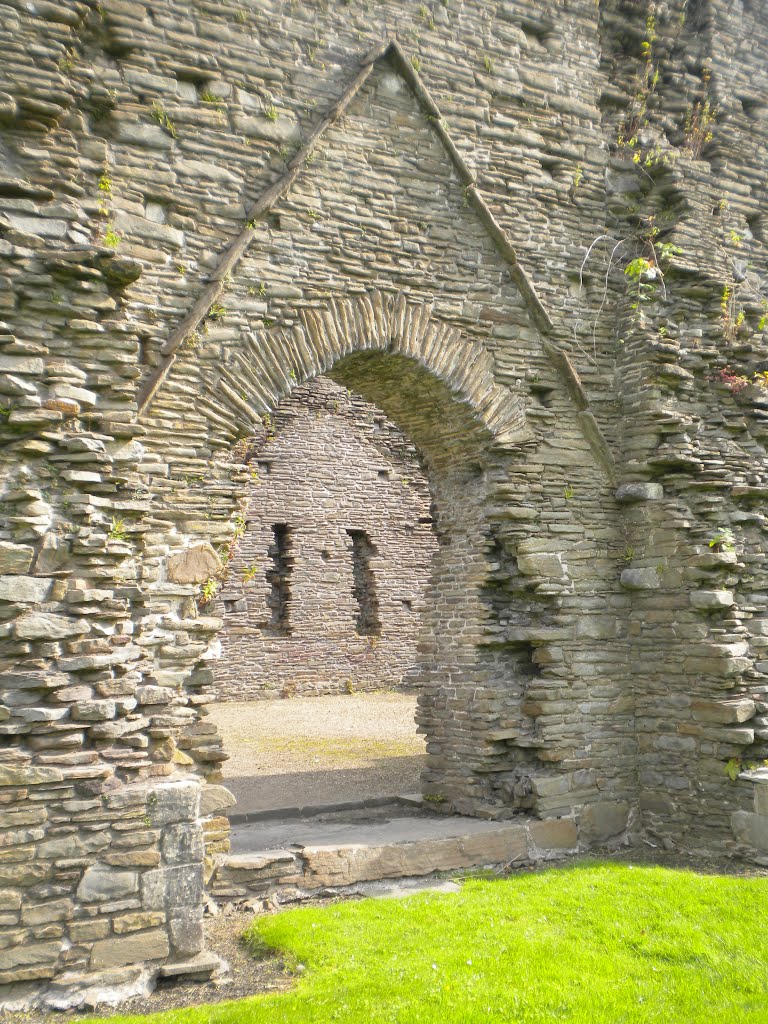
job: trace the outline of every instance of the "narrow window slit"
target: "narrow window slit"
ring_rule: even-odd
[[[272,615],[267,629],[278,635],[290,635],[290,603],[291,599],[290,578],[293,565],[291,529],[285,524],[274,524],[272,528],[274,540],[268,552],[272,564],[265,575],[271,588],[268,604]]]
[[[346,530],[352,545],[353,593],[358,609],[356,630],[359,635],[378,636],[381,632],[381,626],[375,578],[371,566],[371,558],[379,554],[367,533],[362,530]]]

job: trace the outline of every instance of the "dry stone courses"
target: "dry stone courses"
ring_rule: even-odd
[[[370,417],[383,416],[387,465],[418,460],[426,478],[402,494],[410,518],[429,502],[435,553],[411,600],[422,609],[406,675],[419,689],[419,726],[428,741],[424,793],[443,809],[520,826],[530,858],[620,838],[765,862],[768,857],[768,585],[764,504],[768,494],[765,198],[768,26],[754,0],[476,0],[324,4],[287,0],[68,0],[0,3],[0,715],[0,1006],[83,1006],[140,992],[162,972],[199,974],[216,966],[202,947],[202,897],[228,844],[222,741],[205,710],[229,681],[219,654],[235,637],[236,573],[258,533],[252,465],[299,426],[307,444],[323,439],[306,421],[340,387],[347,411],[326,423],[340,464],[370,443]],[[381,582],[376,609],[367,597],[384,547],[370,523],[353,522],[345,546],[353,571],[345,616],[358,609],[358,642],[386,625],[392,595]],[[291,535],[275,532],[267,613],[298,610],[290,583]]]

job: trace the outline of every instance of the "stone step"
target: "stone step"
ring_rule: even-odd
[[[566,818],[542,820],[519,818],[512,822],[491,822],[463,816],[386,816],[366,821],[335,821],[313,819],[255,823],[234,828],[232,842],[233,852],[220,857],[209,888],[216,900],[240,900],[269,895],[291,887],[304,891],[340,887],[384,879],[402,879],[481,867],[513,864],[517,866],[576,852],[577,838],[574,820]]]
[[[204,951],[184,961],[172,963],[167,963],[161,967],[158,974],[161,979],[179,979],[200,981],[207,980],[214,974],[223,970],[225,966],[221,958],[213,952]]]

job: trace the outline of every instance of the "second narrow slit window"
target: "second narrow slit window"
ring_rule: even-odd
[[[381,634],[381,625],[375,579],[371,566],[371,558],[379,553],[365,530],[346,530],[351,542],[353,578],[353,595],[357,604],[358,611],[356,625],[356,630],[360,635],[377,636]]]

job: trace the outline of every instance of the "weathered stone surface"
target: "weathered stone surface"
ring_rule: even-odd
[[[109,845],[109,836],[102,832],[91,834],[83,832],[56,838],[47,839],[38,846],[40,856],[54,860],[76,858],[99,852]],[[94,873],[99,869],[95,868],[89,868],[90,875],[88,884],[84,891],[88,891],[88,887],[98,876]]]
[[[745,697],[732,700],[714,701],[694,701],[691,706],[694,719],[701,721],[727,724],[744,722],[752,718],[757,710],[754,700]]]
[[[187,957],[196,955],[204,949],[204,932],[201,908],[196,907],[187,911],[181,912],[174,912],[169,919],[170,940],[175,954],[179,956]]]
[[[768,816],[744,811],[735,811],[731,816],[732,827],[737,839],[751,847],[761,854],[768,854]]]
[[[62,947],[60,942],[53,942],[40,943],[28,942],[17,945],[10,949],[0,950],[0,972],[7,972],[33,965],[52,965],[58,958]],[[42,975],[28,975],[28,977],[46,976]]]
[[[124,934],[137,931],[144,931],[162,926],[165,921],[164,913],[156,911],[143,911],[124,914],[113,918],[112,925],[116,934]]]
[[[112,937],[94,943],[90,960],[91,969],[101,970],[155,960],[163,960],[169,955],[170,949],[167,935],[163,929],[157,928],[120,937]]]
[[[52,579],[39,577],[2,575],[0,579],[0,601],[11,602],[23,604],[32,603],[39,603],[46,600],[53,583]]]
[[[663,488],[661,484],[653,482],[639,482],[637,483],[629,483],[621,485],[616,492],[616,500],[624,503],[660,500],[663,496]]]
[[[560,557],[554,554],[542,553],[532,553],[518,556],[518,567],[521,573],[531,576],[539,576],[559,578],[563,573],[563,566]]]
[[[204,816],[215,814],[217,811],[236,805],[236,800],[233,794],[226,787],[217,785],[210,784],[203,787],[201,794],[201,798],[200,813]]]
[[[56,768],[39,768],[35,767],[21,768],[13,768],[0,765],[0,786],[19,786],[40,785],[61,782],[64,777],[62,771]]]
[[[87,868],[77,890],[77,897],[85,903],[106,901],[120,898],[137,892],[139,887],[139,872],[115,868],[100,864],[95,864]]]
[[[222,563],[216,552],[210,544],[197,544],[174,556],[169,559],[167,572],[169,580],[175,583],[186,584],[196,584],[201,583],[218,573],[222,568]]]
[[[155,787],[147,800],[147,804],[152,822],[154,827],[183,822],[191,822],[195,820],[199,813],[201,786],[197,781],[188,780],[161,784]]]
[[[39,612],[29,612],[17,619],[16,628],[16,636],[26,639],[62,639],[88,632],[90,627],[87,621],[83,619],[72,619],[64,616]]]
[[[604,801],[587,805],[584,809],[581,819],[581,838],[587,842],[600,842],[619,835],[626,829],[631,806],[625,801]]]
[[[707,591],[692,591],[690,597],[691,605],[695,608],[708,610],[728,608],[734,604],[734,596],[732,592],[727,590]]]
[[[164,862],[170,865],[201,863],[204,854],[203,833],[202,827],[196,823],[185,823],[166,826],[163,833],[162,850]]]
[[[578,839],[576,823],[570,819],[552,819],[532,823],[530,827],[530,834],[535,847],[542,852],[575,849]]]
[[[27,545],[16,544],[5,541],[0,541],[0,574],[7,574],[16,573],[25,574],[30,568],[34,552],[33,548]]]
[[[656,568],[630,568],[622,570],[620,579],[622,586],[629,590],[657,590],[661,585],[661,575]]]
[[[74,903],[69,899],[57,899],[33,906],[25,906],[22,910],[22,920],[25,925],[32,926],[44,924],[53,921],[69,921],[73,915]]]

